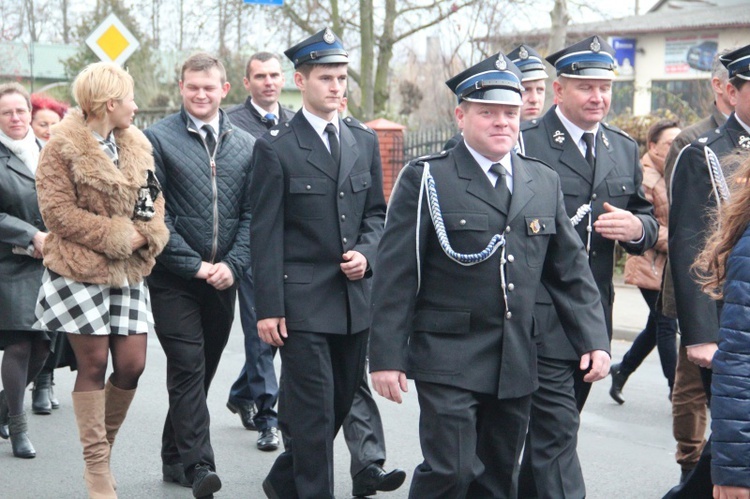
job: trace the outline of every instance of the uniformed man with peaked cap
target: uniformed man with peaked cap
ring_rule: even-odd
[[[609,368],[608,341],[601,306],[582,244],[565,213],[558,175],[542,163],[515,153],[522,99],[521,73],[506,56],[497,53],[446,82],[460,102],[454,112],[465,137],[454,149],[415,161],[404,168],[391,196],[385,233],[379,248],[373,286],[373,320],[370,343],[370,368],[374,389],[396,403],[407,389],[407,377],[415,379],[420,407],[420,440],[424,460],[414,472],[409,498],[516,498],[519,457],[526,432],[531,395],[536,388],[536,346],[532,315],[536,290],[546,287],[581,363],[590,367],[589,382],[605,376]]]
[[[351,118],[339,119],[338,110],[346,90],[348,54],[341,41],[328,27],[284,52],[295,65],[294,82],[302,93],[303,107],[290,121],[277,125],[257,141],[253,156],[254,174],[249,193],[254,205],[251,232],[252,269],[255,280],[258,331],[262,340],[279,348],[282,360],[279,423],[285,438],[285,451],[278,457],[262,486],[268,498],[333,498],[333,440],[350,409],[355,392],[363,376],[370,319],[370,277],[378,272],[374,256],[382,233],[385,214],[381,163],[377,136],[367,126]],[[405,473],[391,475],[385,485],[379,472],[377,490],[392,490],[402,484]]]
[[[609,110],[615,63],[613,48],[601,36],[592,36],[549,56],[546,60],[556,68],[557,78],[553,83],[557,103],[540,119],[527,122],[522,126],[521,147],[525,154],[543,160],[559,174],[567,212],[588,252],[588,262],[598,287],[610,338],[612,333],[614,245],[616,241],[629,253],[640,254],[656,243],[658,228],[651,205],[645,198],[641,185],[642,174],[637,143],[621,131],[603,122]],[[577,355],[562,330],[559,315],[553,309],[549,293],[540,288],[535,309],[535,323],[539,330],[539,374],[540,388],[533,396],[529,431],[530,459],[525,460],[521,480],[522,484],[536,485],[536,490],[521,490],[524,497],[567,498],[585,497],[585,487],[576,451],[579,416],[591,385],[583,380],[587,370],[577,362]]]
[[[731,101],[735,102],[735,109],[724,124],[700,137],[682,150],[676,161],[671,180],[672,201],[670,206],[669,229],[669,245],[670,263],[674,287],[675,302],[681,333],[681,343],[686,346],[688,360],[700,366],[707,398],[711,399],[712,360],[717,348],[721,303],[704,294],[690,269],[698,254],[703,248],[706,238],[713,232],[714,222],[713,213],[717,206],[729,198],[722,180],[730,176],[739,164],[742,154],[750,152],[750,44],[719,57],[721,62],[727,68],[728,78],[726,89]],[[712,438],[708,441],[694,470],[683,483],[674,488],[664,497],[677,498],[693,498],[712,491],[714,486],[729,486],[743,484],[733,449],[738,446],[733,442],[716,441]],[[712,404],[712,416],[715,420],[731,418],[731,410],[728,414],[720,404]],[[711,453],[719,457],[711,463]]]

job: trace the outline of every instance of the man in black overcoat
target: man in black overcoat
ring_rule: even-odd
[[[532,391],[536,390],[536,329],[533,318],[534,298],[540,288],[546,287],[583,368],[590,368],[588,382],[605,377],[609,369],[608,340],[599,297],[582,244],[564,210],[559,177],[543,163],[513,152],[518,134],[521,99],[521,73],[507,57],[498,53],[446,82],[460,101],[455,113],[465,138],[454,149],[410,163],[402,172],[391,197],[385,233],[379,247],[373,287],[373,320],[370,343],[370,369],[374,388],[386,398],[400,403],[407,377],[415,380],[420,404],[420,440],[424,460],[415,470],[409,496],[413,498],[516,497],[518,462],[526,433]]]
[[[546,162],[559,174],[567,213],[588,253],[588,262],[598,287],[610,338],[612,333],[614,246],[616,240],[628,253],[639,254],[654,245],[659,229],[651,205],[646,199],[641,186],[642,174],[637,143],[619,129],[602,122],[610,107],[615,51],[600,36],[593,36],[547,57],[547,61],[556,66],[557,78],[553,84],[557,104],[540,119],[523,123],[521,135],[522,152]],[[522,479],[522,483],[536,483],[536,490],[522,490],[523,497],[580,498],[585,496],[584,482],[576,451],[579,415],[592,385],[582,380],[586,373],[578,365],[577,354],[562,331],[559,318],[546,291],[541,289],[536,298],[535,322],[540,332],[539,365],[540,388],[533,396],[529,433],[530,459],[525,461],[522,473],[526,476],[533,472],[533,480]]]

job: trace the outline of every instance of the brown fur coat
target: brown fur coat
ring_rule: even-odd
[[[119,168],[102,151],[97,140],[85,123],[80,112],[76,110],[70,112],[56,128],[51,139],[43,149],[37,173],[37,188],[40,210],[49,233],[44,245],[44,264],[56,273],[80,282],[121,286],[127,281],[131,285],[139,282],[151,272],[155,259],[169,240],[169,232],[164,223],[164,198],[161,194],[154,204],[156,213],[152,220],[146,222],[131,220],[139,189],[146,181],[146,170],[154,170],[151,144],[141,132],[133,126],[125,130],[114,130],[118,148]],[[131,239],[136,229],[147,239],[147,244],[133,252],[131,248]]]

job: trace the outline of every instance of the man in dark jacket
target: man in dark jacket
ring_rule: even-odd
[[[167,357],[167,384],[170,405],[162,436],[163,480],[192,487],[194,497],[207,497],[220,489],[222,483],[215,471],[215,462],[209,434],[209,414],[206,402],[207,393],[229,335],[234,315],[237,283],[248,267],[250,258],[249,239],[251,218],[249,192],[253,138],[242,130],[234,129],[219,106],[229,89],[224,68],[220,61],[203,52],[189,57],[183,65],[179,84],[183,102],[182,112],[167,117],[145,131],[153,146],[156,174],[162,186],[166,204],[166,221],[171,233],[169,242],[148,280],[151,295],[157,335]]]
[[[608,339],[599,296],[583,247],[566,214],[558,175],[541,162],[515,153],[521,102],[521,73],[506,56],[498,53],[446,82],[460,100],[455,112],[465,138],[455,148],[410,164],[403,171],[391,196],[385,233],[378,250],[378,270],[373,283],[373,319],[369,366],[375,390],[398,403],[410,377],[415,380],[420,404],[420,442],[425,461],[415,469],[409,498],[516,498],[518,463],[527,429],[531,395],[537,387],[534,299],[539,289],[547,289],[568,338],[591,382],[603,378],[609,370]]]
[[[250,190],[254,208],[251,229],[252,263],[259,333],[263,341],[281,348],[282,365],[279,422],[286,440],[285,451],[278,457],[263,484],[264,492],[271,498],[333,497],[333,439],[350,410],[355,391],[362,380],[370,321],[370,276],[376,272],[375,252],[382,233],[385,214],[381,163],[377,136],[367,126],[351,118],[339,119],[338,110],[347,85],[347,52],[332,31],[327,28],[284,52],[295,64],[294,82],[302,93],[303,108],[288,122],[273,128],[257,141],[253,161],[254,174]],[[377,490],[393,490],[403,483],[403,472],[383,482],[381,469],[372,478],[380,483]]]
[[[707,420],[707,401],[699,367],[688,360],[686,347],[681,339],[678,351],[678,358],[672,395],[672,423],[673,435],[677,443],[675,458],[681,469],[680,483],[684,481],[697,463],[706,441],[705,436]],[[673,141],[665,161],[665,176],[668,196],[670,194],[670,184],[675,163],[680,152],[693,141],[724,124],[734,108],[727,92],[728,72],[719,59],[721,55],[726,55],[731,50],[725,50],[714,57],[710,83],[714,96],[714,104],[711,114],[690,126],[683,129]],[[677,314],[674,296],[674,287],[668,260],[665,269],[660,304],[665,315],[677,319]]]
[[[750,44],[724,55],[720,59],[728,71],[729,80],[726,89],[736,109],[722,126],[703,135],[682,150],[677,160],[672,174],[671,189],[672,198],[669,223],[669,250],[676,308],[680,326],[682,343],[686,348],[687,359],[700,367],[707,398],[710,405],[711,362],[717,347],[721,302],[712,299],[702,292],[690,269],[707,238],[713,231],[713,210],[729,197],[720,182],[721,176],[728,178],[739,164],[738,155],[750,148]],[[666,497],[700,497],[711,492],[710,457],[710,440],[705,446],[698,463],[685,482],[669,492]]]
[[[234,413],[239,414],[243,426],[250,430],[258,430],[259,434],[256,445],[260,450],[269,451],[277,450],[279,446],[278,419],[275,407],[278,399],[278,385],[273,363],[276,348],[261,341],[257,331],[252,273],[250,269],[240,278],[239,293],[240,316],[245,339],[245,363],[237,379],[230,389],[227,406]],[[244,103],[228,110],[227,115],[234,126],[250,133],[255,139],[259,138],[275,125],[287,123],[295,114],[282,107],[278,101],[285,79],[278,56],[268,52],[260,52],[251,56],[246,67],[246,75],[242,82],[250,94]]]
[[[567,212],[587,250],[589,264],[599,291],[610,338],[612,329],[614,246],[617,241],[628,253],[640,254],[654,245],[658,234],[658,225],[641,186],[642,176],[637,143],[618,129],[602,122],[609,112],[614,64],[614,50],[602,37],[593,36],[549,56],[546,60],[556,67],[557,77],[553,84],[557,103],[542,118],[523,123],[521,139],[523,153],[546,162],[559,174]],[[583,381],[585,371],[579,368],[577,356],[563,332],[548,293],[541,287],[536,298],[535,320],[539,331],[539,389],[533,395],[529,428],[530,458],[524,465],[523,475],[533,474],[539,498],[585,497],[585,486],[576,450],[579,415],[592,385]],[[534,497],[534,491],[522,490],[522,497]]]

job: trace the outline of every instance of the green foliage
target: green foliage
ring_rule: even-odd
[[[86,38],[110,13],[114,13],[140,43],[139,49],[125,62],[124,66],[134,78],[135,84],[135,100],[143,106],[150,106],[156,101],[163,102],[166,96],[162,95],[153,60],[152,41],[138,27],[138,23],[122,0],[99,0],[96,5],[95,10],[76,27],[74,38],[80,42],[81,49],[77,54],[64,62],[66,73],[71,81],[87,65],[98,61],[98,58],[85,43]]]

